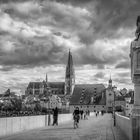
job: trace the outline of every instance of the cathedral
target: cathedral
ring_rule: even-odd
[[[40,82],[31,82],[29,83],[26,91],[26,95],[32,95],[37,97],[37,95],[40,99],[46,95],[56,95],[61,98],[62,102],[63,103],[69,102],[70,107],[71,109],[69,110],[73,110],[75,106],[85,107],[90,106],[91,106],[91,109],[96,109],[92,107],[94,106],[92,105],[97,105],[97,104],[102,107],[99,107],[104,110],[105,108],[106,101],[105,100],[105,86],[102,84],[75,84],[75,74],[73,62],[72,54],[70,50],[69,49],[68,57],[65,74],[65,81],[63,82],[49,82],[46,73],[46,77],[44,81]],[[110,79],[110,84],[109,86],[111,87],[112,82]]]
[[[66,67],[65,78],[65,82],[50,82],[48,81],[47,74],[46,75],[46,79],[44,81],[40,82],[30,82],[27,87],[26,91],[26,95],[33,95],[37,96],[45,94],[47,95],[47,94],[49,95],[50,93],[54,95],[58,95],[58,96],[62,97],[66,96],[64,97],[70,98],[72,96],[75,84],[75,73],[73,64],[73,60],[71,51],[69,49],[68,58],[68,59]]]

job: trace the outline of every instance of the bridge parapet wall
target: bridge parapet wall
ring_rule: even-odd
[[[130,140],[132,140],[132,119],[121,115],[122,114],[116,113],[115,114],[116,122],[116,126],[119,127],[124,134],[125,136],[126,134],[126,137]]]
[[[41,115],[37,116],[28,116],[18,117],[14,117],[0,118],[0,137],[3,136],[5,136],[10,135],[15,133],[29,130],[37,128],[46,127],[50,127],[48,126],[49,122],[48,124],[49,118],[48,120],[48,115]],[[72,114],[61,114],[58,116],[58,120],[59,124],[65,123],[71,120],[72,120]],[[50,125],[52,125],[53,119],[52,114],[50,117]]]

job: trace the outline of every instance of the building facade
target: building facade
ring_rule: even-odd
[[[134,106],[134,104],[131,98],[132,97],[125,97],[125,108],[124,109],[125,113],[124,111],[125,115],[126,116],[130,117],[132,115],[132,111]]]
[[[114,98],[115,100],[115,95],[112,84],[112,81],[111,76],[108,83],[108,86],[106,90],[106,107],[108,112],[112,111],[111,112],[113,111],[113,106],[115,105],[115,101]]]
[[[87,109],[91,111],[99,111],[104,110],[105,112],[106,108],[105,91],[105,86],[102,84],[77,84],[79,85],[75,85],[74,90],[72,96],[70,100],[70,112],[73,112],[75,108],[75,107],[79,107],[79,109],[85,110]]]

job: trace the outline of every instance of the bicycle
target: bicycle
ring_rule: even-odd
[[[74,115],[74,129],[78,128],[79,127],[78,123],[79,125],[79,115]]]

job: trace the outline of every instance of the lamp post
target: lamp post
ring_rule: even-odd
[[[48,100],[49,98],[48,103],[48,124],[49,126],[51,122],[50,111],[50,90],[49,92],[49,96]]]
[[[114,97],[113,104],[113,116],[114,124],[113,122],[114,126],[116,126],[116,122],[115,113],[115,92],[113,88]]]

